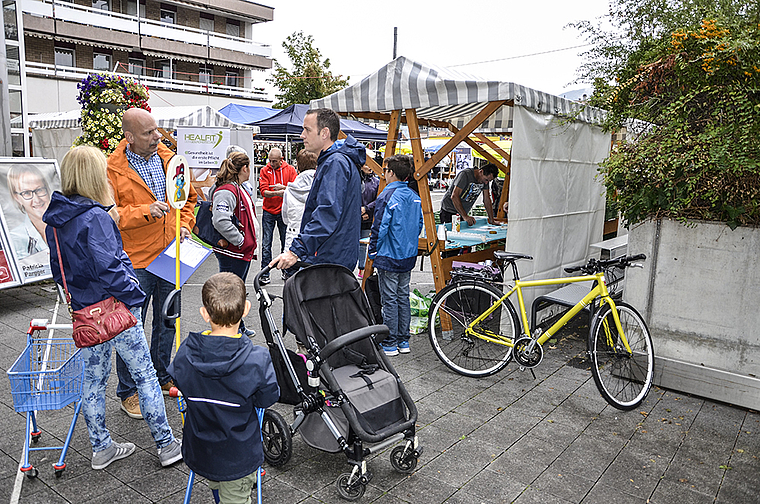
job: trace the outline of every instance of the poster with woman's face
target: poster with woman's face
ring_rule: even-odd
[[[20,279],[14,263],[10,254],[8,251],[10,249],[9,242],[6,235],[4,222],[2,213],[0,211],[0,289],[11,287],[18,285],[20,285]]]
[[[1,158],[0,163],[0,202],[6,226],[5,233],[9,243],[9,250],[5,251],[6,259],[10,255],[19,272],[21,282],[26,283],[50,277],[49,252],[45,237],[45,224],[42,218],[50,202],[52,192],[61,188],[59,173],[56,161],[37,158]]]

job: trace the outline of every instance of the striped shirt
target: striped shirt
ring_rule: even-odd
[[[159,201],[166,201],[166,174],[164,170],[162,160],[156,151],[147,161],[142,157],[131,151],[128,144],[125,153],[130,166],[138,173],[149,188]]]

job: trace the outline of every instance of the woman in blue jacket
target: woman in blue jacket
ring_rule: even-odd
[[[135,450],[135,444],[113,442],[105,423],[105,391],[111,368],[111,352],[113,348],[122,357],[138,387],[140,407],[157,447],[160,463],[165,467],[181,459],[181,443],[175,438],[167,421],[163,396],[151,359],[140,316],[145,294],[140,288],[130,260],[124,251],[117,225],[118,218],[106,173],[107,161],[102,151],[90,146],[80,146],[68,151],[61,164],[62,192],[54,192],[43,220],[47,223],[46,238],[50,251],[51,271],[57,283],[62,284],[61,267],[65,272],[72,309],[77,310],[113,296],[130,308],[138,323],[107,342],[80,349],[84,362],[83,412],[93,450],[92,469],[103,469],[113,462],[131,455]],[[57,231],[63,265],[59,265],[54,229]]]

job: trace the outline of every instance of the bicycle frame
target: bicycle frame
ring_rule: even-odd
[[[604,273],[600,272],[593,275],[537,280],[515,280],[512,288],[484,312],[477,317],[467,328],[467,334],[495,343],[512,347],[515,342],[493,333],[484,334],[474,329],[477,325],[502,305],[512,294],[517,293],[520,316],[524,335],[529,336],[533,333],[529,325],[522,289],[528,287],[535,287],[575,283],[587,281],[596,281],[596,286],[556,322],[537,338],[537,342],[542,345],[547,341],[578,313],[596,299],[600,297],[600,303],[607,303],[611,309],[616,328],[627,351],[633,353],[622,329],[615,303],[611,297],[604,280]]]

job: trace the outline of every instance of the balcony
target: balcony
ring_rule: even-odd
[[[271,46],[258,43],[248,39],[172,24],[87,7],[65,2],[46,0],[21,0],[21,6],[25,17],[24,21],[26,29],[115,45],[120,45],[129,48],[138,47],[149,50],[178,54],[187,54],[197,58],[211,59],[230,62],[263,68],[271,68]],[[92,27],[85,32],[81,30],[83,26]]]
[[[267,94],[262,90],[203,83],[157,77],[142,76],[124,73],[124,75],[132,78],[153,89],[157,89],[204,94],[209,94],[249,99],[267,100]],[[71,67],[66,67],[30,62],[26,62],[26,72],[28,76],[35,76],[80,81],[96,70]]]

